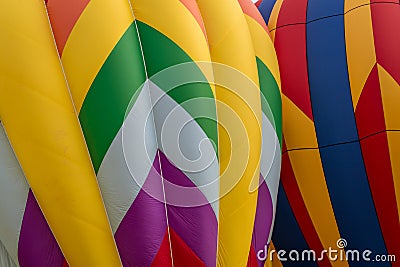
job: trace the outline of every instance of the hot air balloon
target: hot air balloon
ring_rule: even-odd
[[[250,250],[248,266],[264,266],[265,259],[258,257],[257,253],[264,250],[270,244],[276,208],[276,200],[280,175],[281,155],[282,122],[281,113],[280,79],[277,59],[273,45],[267,26],[258,10],[250,1],[244,0],[240,0],[239,2],[245,15],[252,39],[255,52],[261,93],[262,113],[262,145],[260,171],[260,183],[258,193],[257,207],[252,241],[252,245]]]
[[[136,22],[128,1],[77,1],[75,6],[63,1],[51,0],[46,4],[58,49],[71,92],[98,180],[112,229],[122,262],[126,266],[150,266],[157,255],[160,245],[165,243],[168,247],[167,225],[164,202],[153,195],[163,195],[154,125],[149,117],[153,117],[149,88],[145,85],[146,75]],[[93,43],[99,43],[94,50]]]
[[[221,156],[217,130],[216,93],[213,84],[213,67],[198,62],[210,62],[209,40],[203,16],[211,12],[211,8],[199,9],[201,4],[194,1],[165,1],[161,2],[131,1],[130,6],[124,1],[112,3],[78,1],[79,11],[75,9],[64,19],[66,9],[62,1],[51,0],[47,4],[49,15],[63,65],[95,168],[123,264],[134,264],[147,266],[151,264],[204,264],[208,266],[215,266],[218,239],[228,238],[229,230],[223,238],[217,231],[219,215],[223,209],[219,205],[220,185],[218,179],[220,169],[218,159],[227,159],[230,151],[224,148]],[[254,214],[248,210],[248,234],[238,233],[238,237],[244,236],[250,240]],[[243,14],[236,2],[232,0],[225,5],[232,6],[236,17],[243,18]],[[90,44],[99,40],[104,41],[102,51],[92,51]],[[247,25],[242,18],[241,26],[243,30],[234,35],[249,37]],[[162,181],[146,182],[149,174],[162,176]],[[136,52],[129,57],[118,50],[119,46]],[[272,164],[272,159],[266,159],[263,169],[266,175]],[[248,188],[242,195],[234,197],[233,201],[246,201]],[[151,120],[138,121],[139,114],[148,114]],[[242,262],[247,261],[248,247],[243,250]],[[99,29],[109,24],[115,27],[106,32]],[[112,113],[115,108],[119,109],[118,121]],[[255,55],[245,59],[255,65]],[[145,148],[141,143],[145,138],[151,145]],[[136,129],[147,128],[143,137]],[[125,76],[117,75],[115,69],[119,67]],[[152,104],[145,109],[139,100]],[[248,45],[246,49],[252,55],[254,47]],[[224,34],[221,29],[216,28],[216,36]],[[83,63],[87,69],[83,75],[80,68]],[[150,192],[154,186],[162,193]],[[119,13],[129,18],[124,23]],[[195,165],[184,158],[196,159]],[[246,246],[237,242],[230,247]],[[115,173],[120,169],[130,170],[124,173]],[[273,170],[279,169],[279,163],[274,163]],[[210,33],[215,25],[209,21]],[[259,158],[254,156],[254,162],[258,165]],[[124,72],[130,64],[133,70]],[[272,144],[277,144],[276,139],[272,136]],[[135,140],[135,144],[126,144],[130,140]],[[227,224],[233,224],[234,220],[227,220]],[[132,81],[124,84],[115,81]],[[141,161],[148,161],[145,168]],[[188,189],[183,191],[174,185]],[[138,244],[132,247],[132,239]],[[156,205],[158,209],[150,212]],[[144,150],[137,150],[140,145]],[[266,229],[267,238],[270,232]],[[125,38],[125,34],[133,37]],[[246,43],[251,44],[251,38]]]
[[[75,266],[120,266],[120,262],[111,232],[102,200],[84,140],[68,90],[52,35],[45,7],[40,1],[33,1],[22,5],[16,2],[1,2],[0,7],[0,27],[3,38],[0,47],[0,78],[1,162],[0,166],[1,200],[1,242],[11,258],[17,266],[41,266],[45,265],[62,266],[64,260],[46,223],[45,217],[68,262]]]
[[[4,4],[3,30],[12,38],[0,47],[6,63],[0,66],[0,75],[9,87],[0,87],[0,118],[5,127],[0,129],[0,266],[114,266],[246,266],[254,257],[254,251],[269,244],[274,218],[281,150],[281,105],[279,91],[280,84],[276,56],[264,22],[251,1],[170,0],[166,1],[124,0],[107,1],[103,0],[47,0],[44,7],[38,1],[20,9],[17,3]],[[19,79],[31,90],[20,90]],[[26,40],[36,34],[34,41],[41,49]],[[51,79],[43,79],[42,73],[51,73]],[[11,17],[20,18],[23,23],[17,24]],[[14,83],[8,83],[8,77],[14,77]],[[23,17],[24,11],[33,15]],[[9,27],[14,22],[18,27]],[[19,53],[18,60],[12,60]]]
[[[141,41],[154,111],[154,122],[156,129],[160,166],[163,178],[166,207],[166,217],[168,224],[169,245],[164,243],[162,247],[156,261],[163,266],[177,265],[186,266],[216,266],[216,257],[219,202],[218,203],[219,189],[218,136],[214,87],[208,81],[205,71],[197,62],[210,62],[210,58],[204,25],[199,10],[195,1],[158,1],[156,5],[144,0],[131,0],[133,12],[138,22],[138,32]],[[170,254],[172,259],[165,261]]]
[[[3,127],[0,122],[0,173],[1,177],[0,196],[0,202],[2,203],[0,207],[0,238],[2,242],[3,253],[0,256],[0,266],[4,267],[13,266],[57,266],[61,267],[65,262],[64,257],[57,243],[27,182],[23,172],[9,142]]]
[[[295,250],[312,249],[318,254],[330,248],[347,252],[357,249],[360,254],[367,249],[371,251],[370,262],[351,258],[333,261],[325,257],[323,261],[307,262],[284,261],[282,266],[367,266],[399,266],[399,262],[391,262],[389,255],[400,256],[400,226],[399,222],[400,194],[400,144],[400,111],[398,107],[400,103],[400,55],[398,51],[400,39],[394,29],[400,19],[400,8],[397,1],[382,3],[375,1],[264,1],[259,7],[265,19],[269,19],[269,29],[273,37],[279,63],[282,83],[284,152],[276,221],[273,238],[276,249]],[[386,261],[375,261],[375,255],[385,255]],[[268,6],[276,2],[271,13],[264,6]]]

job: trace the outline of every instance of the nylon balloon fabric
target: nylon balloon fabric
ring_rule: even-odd
[[[10,38],[0,44],[0,120],[0,266],[48,266],[52,267],[83,266],[177,266],[263,266],[264,262],[255,260],[255,251],[269,246],[275,217],[282,147],[282,123],[279,70],[272,42],[260,13],[250,0],[155,0],[53,0],[43,1],[35,0],[23,7],[18,3],[3,4],[0,30]]]
[[[111,232],[102,200],[78,120],[76,116],[54,42],[44,4],[38,0],[27,3],[1,2],[1,31],[4,37],[0,47],[1,62],[0,67],[0,105],[2,160],[1,164],[2,192],[2,219],[2,243],[15,264],[23,266],[40,266],[47,265],[60,266],[65,263],[55,239],[56,239],[68,262],[75,266],[120,266],[120,262]],[[54,236],[50,232],[48,224]]]
[[[334,249],[343,248],[348,251],[356,249],[360,251],[371,250],[374,255],[400,255],[398,240],[400,236],[399,211],[400,206],[399,167],[399,113],[400,96],[399,83],[400,59],[397,50],[400,40],[393,26],[399,23],[400,7],[398,1],[325,1],[266,1],[265,6],[275,3],[272,11],[260,8],[264,18],[269,19],[268,24],[278,56],[282,83],[283,103],[283,127],[284,143],[281,180],[282,184],[279,193],[275,232],[272,238],[276,249],[313,249],[319,254],[330,247]],[[285,262],[282,266],[366,266],[364,261],[329,261],[326,257],[324,261],[311,263]],[[375,262],[367,263],[372,266],[399,266],[398,262]],[[338,243],[343,238],[347,243]]]
[[[280,86],[280,79],[278,63],[273,44],[266,25],[261,15],[253,4],[249,1],[244,0],[239,2],[244,13],[250,32],[256,56],[257,67],[260,86],[262,109],[262,144],[260,170],[260,183],[258,193],[257,207],[252,240],[249,256],[248,266],[264,266],[265,260],[257,258],[257,253],[264,250],[270,244],[276,210],[276,200],[279,182],[281,161],[282,119],[282,108]]]

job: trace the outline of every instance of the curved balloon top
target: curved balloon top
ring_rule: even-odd
[[[399,211],[400,206],[399,167],[399,116],[400,92],[399,88],[400,76],[398,48],[400,41],[392,26],[399,23],[400,13],[398,2],[380,3],[376,1],[330,1],[326,2],[277,0],[264,2],[259,6],[264,18],[269,19],[269,29],[273,37],[279,63],[282,82],[284,151],[282,166],[282,186],[279,193],[276,223],[273,239],[276,249],[313,249],[319,253],[325,249],[371,250],[374,255],[400,255],[398,240],[400,236]],[[346,261],[331,261],[326,257],[322,264],[337,266],[365,266],[366,262]],[[395,262],[372,262],[371,266],[398,266]],[[282,264],[288,266],[300,264],[292,261]],[[303,266],[312,266],[318,263],[306,262]],[[263,8],[274,3],[273,9]]]
[[[269,245],[271,238],[276,207],[276,199],[279,182],[279,174],[281,159],[282,123],[280,87],[280,78],[277,59],[267,26],[264,21],[261,15],[253,4],[248,1],[239,1],[248,25],[252,39],[255,52],[260,87],[262,108],[262,143],[260,173],[260,181],[258,194],[256,214],[252,240],[248,262],[247,266],[264,266],[265,260],[256,255],[260,250],[263,251],[265,247]]]
[[[0,31],[11,37],[1,45],[0,82],[8,87],[0,87],[0,117],[4,132],[0,127],[0,202],[5,204],[0,206],[0,265],[9,266],[169,266],[262,266],[264,262],[254,261],[256,251],[270,244],[274,218],[281,160],[282,134],[280,79],[276,56],[265,22],[251,1],[171,0],[165,1],[129,0],[47,0],[44,7],[40,1],[21,7],[16,3],[0,4],[1,22]]]

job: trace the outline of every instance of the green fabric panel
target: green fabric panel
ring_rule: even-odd
[[[123,123],[128,107],[131,101],[135,101],[143,84],[146,79],[143,60],[135,24],[132,23],[110,54],[97,75],[84,101],[79,117],[92,160],[95,171],[97,172],[108,149]]]
[[[276,131],[279,141],[282,147],[282,104],[280,92],[278,85],[268,67],[257,57],[256,59],[259,77],[260,88],[261,92],[262,106],[263,113],[267,116],[271,123],[274,127]]]
[[[211,87],[206,78],[200,69],[184,51],[170,39],[155,29],[142,22],[138,21],[138,28],[142,44],[148,77],[153,82],[163,90],[189,113],[196,121],[203,130],[207,136],[214,144],[214,149],[218,155],[218,137],[216,117],[216,109],[214,97]],[[184,67],[172,68],[169,67],[183,63],[193,63],[191,64],[185,64]],[[164,71],[169,68],[169,71]]]

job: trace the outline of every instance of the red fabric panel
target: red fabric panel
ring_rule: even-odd
[[[68,38],[76,22],[79,18],[81,14],[86,7],[90,0],[67,0],[69,1],[61,0],[49,0],[46,2],[50,20],[56,41],[58,49],[60,56],[62,53]]]

